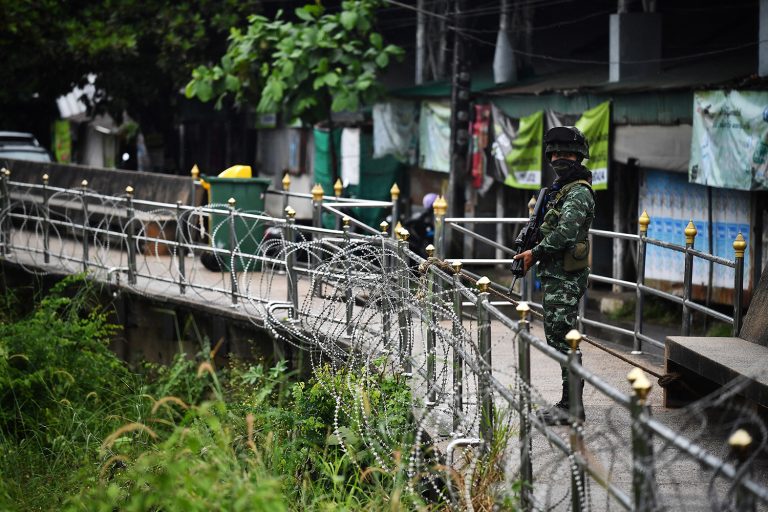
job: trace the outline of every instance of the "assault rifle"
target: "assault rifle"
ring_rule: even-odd
[[[544,217],[544,205],[547,194],[547,188],[542,188],[539,194],[532,214],[528,222],[519,233],[513,245],[514,254],[519,254],[533,248],[539,242],[539,229]],[[518,278],[521,278],[525,276],[524,259],[513,260],[511,266],[511,270],[514,277],[509,291],[510,295]]]

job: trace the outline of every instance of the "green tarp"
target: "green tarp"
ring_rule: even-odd
[[[386,201],[390,201],[390,190],[393,184],[401,178],[403,165],[391,156],[380,158],[373,158],[373,143],[372,134],[364,132],[360,134],[360,184],[346,187],[343,194],[344,197]],[[315,145],[315,181],[321,185],[326,195],[333,195],[334,175],[331,171],[331,161],[328,131],[314,129]],[[389,213],[385,208],[352,208],[350,212],[353,217],[376,229]],[[341,129],[336,129],[333,136],[337,158],[337,168],[341,164]],[[329,213],[323,215],[323,226],[327,228],[335,228],[335,221],[333,214]],[[340,175],[338,168],[336,175]]]

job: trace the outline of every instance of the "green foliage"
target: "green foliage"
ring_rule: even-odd
[[[129,462],[127,470],[117,470],[104,485],[98,485],[71,500],[66,510],[77,511],[82,510],[112,512],[116,507],[123,511],[170,510],[200,511],[219,510],[246,511],[281,511],[288,508],[281,496],[279,479],[266,472],[254,444],[242,436],[242,422],[233,421],[224,402],[208,402],[190,411],[168,437]],[[115,464],[105,467],[107,472]],[[115,463],[122,458],[111,458]]]
[[[258,15],[250,16],[247,30],[231,29],[229,48],[217,65],[199,66],[192,73],[192,79],[186,86],[186,96],[206,102],[215,98],[217,107],[221,106],[223,99],[231,95],[237,103],[250,102],[256,103],[259,112],[285,112],[291,117],[311,123],[327,118],[331,111],[357,110],[361,104],[369,103],[381,92],[377,80],[378,73],[389,65],[391,58],[403,56],[402,48],[384,44],[381,34],[373,31],[375,9],[380,5],[379,0],[345,0],[340,12],[326,12],[320,3],[307,5],[294,11],[298,21],[284,20],[281,11],[273,21]]]
[[[233,361],[228,368],[215,370],[209,350],[191,359],[179,354],[171,366],[144,365],[145,375],[133,375],[106,347],[112,331],[87,282],[79,276],[60,283],[27,317],[15,318],[7,311],[0,312],[13,321],[0,325],[0,391],[4,400],[0,433],[0,509],[35,510],[344,510],[416,508],[424,505],[421,498],[405,491],[408,482],[401,454],[412,445],[411,394],[407,382],[373,373],[321,367],[307,382],[291,382],[285,361],[270,367]]]
[[[107,322],[105,312],[89,304],[92,291],[80,275],[62,280],[30,315],[16,322],[8,322],[0,325],[0,430],[17,438],[24,438],[29,431],[44,432],[44,445],[51,445],[59,435],[58,422],[68,421],[69,410],[87,402],[111,401],[125,393],[130,377],[128,370],[108,349],[108,341],[115,329]],[[66,296],[73,286],[78,289],[74,296]]]
[[[258,12],[259,0],[188,0],[169,2],[157,0],[138,2],[134,0],[74,2],[39,0],[32,2],[0,0],[3,28],[0,32],[0,65],[7,80],[0,92],[0,109],[8,126],[21,125],[33,107],[42,115],[49,116],[51,107],[58,96],[69,93],[75,84],[83,85],[89,73],[95,76],[98,93],[93,106],[100,110],[107,109],[118,120],[125,110],[145,128],[151,121],[162,127],[162,120],[173,122],[172,110],[179,92],[194,67],[217,58],[224,52],[229,29],[243,22],[248,15]]]

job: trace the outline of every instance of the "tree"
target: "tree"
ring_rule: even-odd
[[[332,112],[355,111],[363,104],[370,104],[382,91],[377,79],[378,73],[388,66],[392,58],[400,58],[404,50],[394,45],[385,45],[381,34],[373,30],[376,9],[380,0],[344,0],[339,12],[329,13],[319,3],[295,9],[296,21],[283,19],[283,12],[279,11],[273,20],[259,15],[249,16],[247,30],[232,29],[228,49],[217,65],[196,67],[186,88],[186,96],[206,102],[215,99],[217,107],[221,107],[223,99],[230,97],[238,104],[256,104],[260,113],[284,113],[290,120],[299,119],[310,125],[326,119],[330,124]],[[336,158],[331,144],[334,173],[336,168]]]
[[[0,66],[4,79],[0,94],[0,128],[25,128],[32,119],[40,122],[41,135],[46,134],[52,120],[56,118],[55,99],[71,91],[75,85],[84,85],[88,75],[95,75],[97,93],[89,107],[92,112],[108,112],[119,120],[125,110],[145,127],[151,126],[162,133],[172,132],[179,94],[193,69],[200,64],[212,61],[226,51],[228,30],[259,10],[259,0],[187,0],[172,2],[161,0],[107,0],[62,2],[55,0],[39,0],[35,2],[0,0],[0,18],[3,28],[0,32]]]

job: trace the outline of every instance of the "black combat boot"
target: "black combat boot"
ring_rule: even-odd
[[[570,423],[569,416],[570,418],[569,388],[568,384],[564,382],[562,388],[562,395],[560,400],[554,405],[538,413],[541,420],[545,425],[550,426],[566,425]],[[580,395],[582,406],[581,413],[578,418],[584,422],[585,416],[583,406],[583,397],[584,381],[581,381]]]
[[[549,426],[566,425],[569,423],[569,391],[567,383],[563,383],[561,399],[554,405],[538,412],[539,418],[544,424]]]

